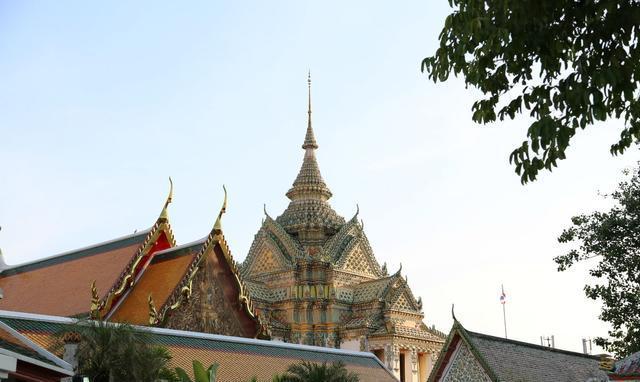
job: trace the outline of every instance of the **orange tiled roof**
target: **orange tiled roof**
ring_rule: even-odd
[[[158,252],[155,255],[150,265],[145,269],[128,294],[124,296],[123,301],[116,309],[113,315],[109,317],[109,321],[120,322],[126,322],[138,325],[149,325],[149,318],[148,297],[151,293],[155,303],[159,306],[163,305],[184,276],[189,265],[204,241],[204,239],[196,242]]]
[[[8,268],[0,272],[0,283],[4,296],[0,303],[0,309],[61,316],[72,316],[88,314],[91,303],[90,283],[95,280],[102,298],[115,282],[124,268],[144,241],[150,230],[140,232],[103,243],[29,263]]]

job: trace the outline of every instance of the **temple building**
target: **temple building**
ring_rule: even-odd
[[[557,349],[469,331],[453,315],[454,323],[439,357],[429,377],[428,382],[499,382],[503,381],[572,382],[605,382],[610,380],[606,372],[601,367],[602,357]]]
[[[444,343],[445,334],[425,325],[422,300],[415,297],[400,269],[391,275],[378,263],[356,214],[348,221],[334,211],[328,202],[332,194],[321,176],[315,153],[318,147],[311,124],[311,101],[309,80],[308,124],[303,145],[304,159],[299,173],[286,195],[291,200],[287,209],[274,220],[267,214],[242,265],[235,261],[223,234],[221,219],[226,209],[226,191],[223,205],[209,233],[202,239],[178,246],[169,222],[168,207],[173,198],[173,184],[158,217],[150,228],[108,241],[23,264],[7,266],[0,252],[0,310],[57,317],[90,318],[153,327],[258,339],[268,339],[300,345],[314,345],[337,349],[373,352],[400,381],[425,381]]]
[[[286,195],[290,200],[289,206],[275,220],[267,214],[241,267],[241,274],[255,308],[266,324],[273,339],[296,343],[374,352],[401,381],[425,381],[444,342],[444,334],[425,325],[422,299],[415,297],[400,270],[390,276],[385,266],[380,267],[356,214],[348,221],[336,213],[328,202],[332,194],[321,175],[315,153],[318,147],[312,127],[310,85],[309,79],[308,123],[302,148],[304,152],[302,167]]]
[[[200,240],[177,246],[169,221],[167,209],[173,195],[173,185],[159,216],[151,228],[130,235],[17,266],[8,266],[0,259],[0,286],[4,294],[0,302],[0,310],[70,317],[88,317],[110,321],[252,338],[268,338],[269,334],[246,294],[237,264],[233,258],[222,231],[221,218],[226,208],[226,190],[224,204],[209,234]]]

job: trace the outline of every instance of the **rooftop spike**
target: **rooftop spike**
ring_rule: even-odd
[[[310,72],[309,70],[308,77],[308,124],[304,142],[302,146],[303,149],[317,149],[318,147],[314,134],[312,127],[312,122],[311,115],[312,111],[311,104],[311,81]]]
[[[169,193],[167,197],[166,201],[159,217],[161,219],[169,220],[168,219],[168,205],[172,202],[173,194],[173,183],[171,177],[169,177],[170,187]]]
[[[224,195],[224,199],[222,207],[215,222],[214,227],[214,231],[221,231],[222,227],[221,225],[221,221],[222,215],[226,212],[227,204],[227,191],[225,186],[223,184]]]
[[[344,218],[336,214],[327,201],[331,198],[332,194],[322,178],[314,152],[318,148],[313,131],[311,121],[311,97],[310,88],[311,82],[310,74],[307,81],[309,86],[308,124],[304,142],[302,146],[305,151],[302,166],[292,186],[286,194],[291,201],[288,207],[276,220],[288,233],[297,235],[298,239],[305,245],[315,245],[323,243],[327,236],[336,232],[345,223]]]

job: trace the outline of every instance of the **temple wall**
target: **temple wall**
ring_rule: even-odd
[[[340,344],[340,348],[343,349],[347,350],[360,351],[360,340],[358,339],[353,339],[344,341]]]

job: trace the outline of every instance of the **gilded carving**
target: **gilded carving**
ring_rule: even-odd
[[[199,271],[194,273],[189,299],[184,302],[180,309],[172,311],[166,320],[164,327],[185,330],[239,336],[245,336],[234,312],[234,308],[225,297],[219,281],[215,277],[215,270],[210,261],[204,261]]]

